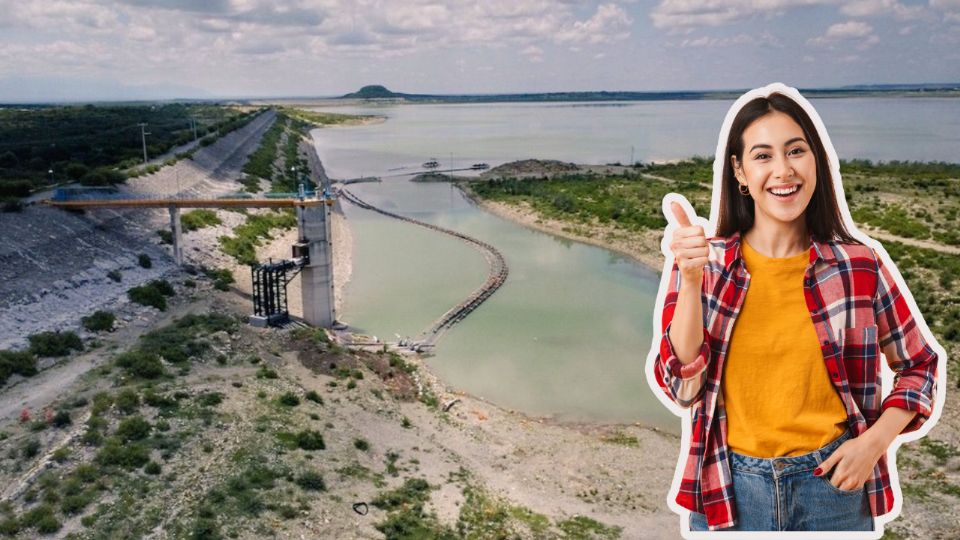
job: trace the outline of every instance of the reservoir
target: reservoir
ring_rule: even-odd
[[[420,164],[434,157],[444,170],[484,162],[493,166],[518,159],[539,158],[594,164],[677,159],[714,154],[719,130],[731,101],[664,101],[623,103],[402,105],[324,108],[332,112],[385,115],[388,119],[380,124],[317,129],[311,133],[328,174],[335,179],[380,175],[384,182],[353,184],[348,188],[367,203],[410,217],[461,232],[496,246],[507,260],[511,274],[502,288],[440,340],[429,365],[451,388],[463,390],[506,408],[567,421],[644,424],[679,433],[680,422],[656,400],[643,374],[651,342],[653,306],[659,281],[657,272],[614,252],[538,232],[481,211],[447,183],[412,183],[404,174],[421,169]],[[413,337],[483,283],[488,268],[480,252],[451,237],[341,202],[353,234],[353,270],[339,318],[362,332],[392,341],[398,336]],[[937,98],[848,98],[813,100],[841,159],[956,161],[953,150],[960,146],[960,100]]]

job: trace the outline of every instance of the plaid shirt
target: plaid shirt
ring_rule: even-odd
[[[937,353],[927,344],[897,284],[882,258],[868,245],[816,241],[811,234],[810,264],[805,272],[804,293],[829,374],[847,412],[847,423],[855,437],[865,432],[887,408],[897,407],[918,413],[902,433],[918,429],[931,415],[936,387]],[[669,398],[682,407],[690,408],[691,422],[689,448],[676,501],[684,508],[705,514],[710,531],[737,524],[728,457],[726,413],[721,388],[721,377],[734,323],[743,304],[750,279],[741,258],[739,232],[730,237],[709,237],[709,262],[704,268],[702,295],[704,322],[704,342],[695,361],[685,366],[679,361],[667,336],[676,304],[680,282],[679,267],[674,263],[661,317],[662,338],[653,369],[656,381]],[[874,467],[872,476],[865,485],[874,517],[891,511],[894,502],[885,453]],[[881,401],[880,350],[895,374],[893,391]]]

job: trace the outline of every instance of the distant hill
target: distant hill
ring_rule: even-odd
[[[342,98],[365,99],[392,98],[401,98],[406,95],[393,92],[381,85],[369,85],[363,87],[356,92],[344,95]]]
[[[394,92],[381,85],[368,85],[355,92],[343,95],[340,99],[388,99],[418,102],[459,103],[517,102],[651,101],[670,100],[735,99],[750,89],[732,90],[684,91],[646,92],[628,91],[595,91],[505,94],[471,94],[447,95],[413,94]],[[911,94],[928,95],[960,96],[960,83],[873,85],[860,85],[837,88],[800,88],[801,93],[807,98],[826,97],[860,97],[872,95]]]

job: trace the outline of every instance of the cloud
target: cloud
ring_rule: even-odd
[[[543,49],[539,47],[534,45],[530,45],[525,48],[520,53],[525,56],[532,62],[542,62],[543,58]]]
[[[558,33],[555,39],[561,43],[605,43],[616,40],[622,40],[629,36],[629,29],[634,20],[620,7],[614,4],[603,4],[598,6],[596,13],[585,21],[575,21],[569,26]]]
[[[679,47],[684,48],[694,47],[713,48],[748,45],[769,45],[779,47],[783,46],[777,38],[768,31],[764,31],[758,38],[750,35],[741,33],[734,36],[721,37],[705,36],[684,39],[679,43]]]
[[[892,14],[897,20],[912,20],[922,18],[927,15],[927,11],[925,7],[921,5],[907,6],[896,0],[856,0],[856,1],[845,3],[841,6],[840,11],[844,15],[852,17],[868,17]]]
[[[871,47],[880,41],[879,37],[874,34],[872,26],[862,21],[849,21],[834,24],[829,27],[824,35],[812,38],[807,41],[807,44],[812,46],[832,48],[835,46],[853,46],[860,50],[865,50]]]
[[[781,16],[788,10],[795,7],[835,3],[835,0],[667,0],[661,0],[660,4],[650,12],[650,17],[655,27],[671,30],[681,30],[692,27],[713,26],[725,25],[750,19],[758,15],[773,16]]]

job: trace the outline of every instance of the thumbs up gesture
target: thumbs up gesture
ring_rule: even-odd
[[[704,230],[700,225],[691,225],[691,218],[687,216],[685,209],[678,202],[670,202],[671,212],[666,216],[669,223],[678,225],[673,232],[669,245],[679,269],[682,281],[692,283],[698,288],[702,285],[703,271],[704,267],[708,262],[709,249]]]

